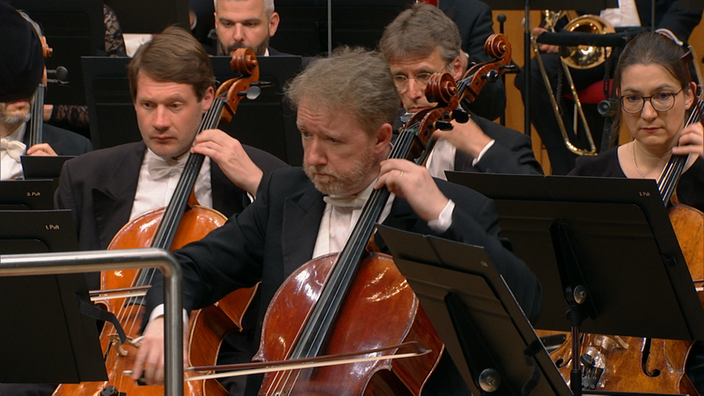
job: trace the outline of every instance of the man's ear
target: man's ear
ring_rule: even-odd
[[[214,88],[212,87],[208,87],[208,88],[205,92],[201,100],[202,110],[203,113],[207,112],[207,111],[211,106],[214,100],[215,93],[214,92]]]
[[[380,126],[376,132],[375,137],[376,139],[374,148],[375,154],[380,154],[384,152],[389,146],[393,135],[393,128],[391,124],[385,123]]]
[[[456,81],[458,81],[462,78],[465,71],[466,64],[461,60],[467,59],[465,53],[461,50],[460,53],[454,60],[450,62],[449,66],[451,74]]]
[[[273,37],[277,31],[280,20],[279,14],[277,12],[273,12],[270,19],[269,24],[269,37]]]

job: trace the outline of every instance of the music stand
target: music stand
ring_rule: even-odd
[[[447,172],[448,180],[469,187],[495,200],[503,236],[511,239],[515,254],[530,266],[543,286],[543,310],[536,328],[567,331],[576,325],[581,331],[589,333],[686,340],[704,340],[704,314],[685,261],[654,180],[548,176],[505,175]],[[567,291],[583,290],[587,293],[584,304],[569,303],[565,296]],[[564,315],[569,309],[572,323]],[[587,316],[591,319],[576,324]]]
[[[32,156],[22,155],[21,160],[24,177],[25,180],[38,179],[59,179],[64,162],[76,156],[65,155],[55,156]]]
[[[299,166],[302,162],[303,153],[298,131],[295,122],[295,113],[283,99],[283,85],[301,70],[301,56],[272,56],[257,58],[260,70],[260,81],[272,82],[274,86],[262,88],[260,96],[254,100],[242,100],[231,122],[218,126],[245,144],[262,149],[278,157],[289,164]],[[141,140],[127,78],[127,68],[130,58],[101,57],[83,57],[84,74],[89,113],[91,140],[95,148],[104,148]],[[223,82],[235,76],[229,63],[231,57],[210,57],[217,81]]]
[[[572,395],[565,382],[502,278],[493,266],[482,248],[429,236],[410,233],[379,225],[380,234],[394,256],[394,262],[413,289],[473,394],[478,395],[521,395],[521,388],[531,379],[534,363],[540,376],[532,394],[544,396],[565,396]],[[536,351],[531,364],[522,354],[529,346]],[[491,378],[495,381],[496,389],[491,388]]]
[[[53,197],[54,188],[52,180],[8,180],[4,181],[0,181],[0,210],[50,210],[54,208]]]
[[[6,325],[0,326],[0,337],[7,342],[0,343],[0,382],[13,383],[72,383],[107,380],[95,321],[81,313],[79,300],[88,301],[88,289],[84,273],[63,275],[45,275],[10,277],[0,277],[0,316]],[[70,210],[36,211],[0,211],[0,254],[58,252],[79,250]],[[4,270],[0,262],[0,274]]]
[[[339,0],[323,1],[317,0],[276,0],[276,10],[282,19],[275,36],[271,38],[271,46],[279,51],[306,56],[315,56],[328,52],[339,45],[360,46],[370,49],[376,48],[385,28],[398,14],[413,5],[414,0]]]
[[[12,4],[18,9],[24,10],[35,21],[40,24],[48,44],[53,50],[52,56],[46,59],[47,69],[55,69],[59,66],[64,66],[68,71],[68,84],[54,84],[47,89],[45,103],[59,104],[82,105],[86,104],[86,100],[82,74],[80,56],[93,56],[105,53],[105,26],[103,22],[102,2],[97,0],[12,0]]]

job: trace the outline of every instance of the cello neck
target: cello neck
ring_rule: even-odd
[[[659,191],[664,204],[668,205],[674,194],[678,183],[681,176],[684,172],[690,155],[671,155],[670,158],[657,182]],[[704,114],[704,101],[700,98],[696,98],[694,102],[694,108],[687,121],[685,126],[702,121],[702,114]]]

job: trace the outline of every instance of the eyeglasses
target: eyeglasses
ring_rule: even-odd
[[[646,100],[650,101],[652,107],[657,111],[668,111],[674,107],[676,97],[683,89],[675,93],[661,92],[650,96],[632,95],[625,95],[620,97],[621,106],[624,111],[631,114],[640,112],[643,108]]]
[[[393,76],[394,83],[398,90],[402,92],[408,89],[409,77],[401,74],[398,74]],[[424,89],[427,85],[432,75],[432,73],[423,72],[411,77],[421,89]]]

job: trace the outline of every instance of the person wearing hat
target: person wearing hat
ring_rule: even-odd
[[[75,133],[45,124],[43,126],[43,143],[28,147],[28,123],[31,117],[31,108],[35,92],[44,74],[44,59],[40,39],[29,21],[5,1],[0,0],[0,180],[15,179],[22,176],[20,155],[79,155],[92,150],[92,144],[87,138]]]

